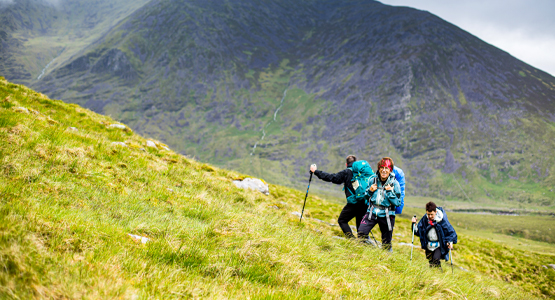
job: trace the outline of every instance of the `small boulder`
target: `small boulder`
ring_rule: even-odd
[[[128,147],[127,146],[124,142],[112,142],[112,145],[124,147]]]
[[[151,240],[150,239],[146,237],[144,237],[137,235],[132,234],[128,234],[132,239],[138,242],[141,242],[142,244],[146,244],[146,243]]]
[[[68,127],[68,130],[73,131],[77,131],[79,130],[75,127]]]
[[[107,127],[111,128],[126,129],[126,126],[121,124],[111,124]]]
[[[28,109],[24,107],[13,107],[13,110],[17,112],[28,114],[30,113]]]
[[[152,141],[148,140],[146,143],[146,147],[157,149],[157,148],[156,144]]]
[[[269,186],[261,180],[256,178],[245,178],[245,179],[241,181],[237,180],[233,181],[233,182],[237,187],[245,189],[249,188],[250,189],[257,190],[266,195],[269,195]]]

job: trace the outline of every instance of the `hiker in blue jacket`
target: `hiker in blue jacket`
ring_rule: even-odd
[[[442,257],[446,262],[449,258],[449,250],[453,248],[453,244],[457,244],[457,235],[453,227],[449,222],[446,214],[443,208],[439,207],[438,208],[434,202],[428,202],[426,205],[426,214],[423,216],[415,229],[420,238],[421,246],[425,251],[430,267],[436,267],[441,268],[441,261]],[[413,227],[417,220],[414,216],[412,219]]]
[[[367,191],[366,195],[369,200],[370,205],[358,229],[358,237],[364,240],[368,239],[368,235],[375,225],[378,224],[382,235],[382,247],[386,250],[392,251],[391,243],[395,221],[395,213],[396,207],[400,205],[401,190],[393,172],[394,168],[393,162],[390,158],[386,157],[381,159],[378,165],[377,174],[373,175],[369,180],[371,184]]]

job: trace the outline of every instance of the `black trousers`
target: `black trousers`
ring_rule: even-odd
[[[340,227],[344,233],[348,238],[354,238],[352,231],[348,223],[350,221],[354,218],[356,218],[356,228],[358,228],[369,206],[362,202],[356,203],[358,204],[353,204],[347,203],[344,207],[340,214],[338,219],[338,223]]]
[[[367,239],[370,232],[378,223],[381,232],[382,238],[382,248],[387,250],[391,250],[391,244],[395,219],[394,215],[389,215],[391,225],[392,227],[392,231],[389,230],[386,217],[380,217],[372,216],[368,213],[366,213],[358,229],[358,237],[363,239]]]
[[[430,267],[437,267],[441,268],[441,252],[440,248],[437,248],[433,251],[431,251],[427,249],[425,249],[426,258],[430,261],[429,262]]]

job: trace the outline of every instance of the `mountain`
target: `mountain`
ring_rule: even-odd
[[[308,164],[317,163],[323,171],[341,171],[345,155],[354,154],[375,164],[382,156],[391,156],[407,175],[407,194],[496,204],[500,200],[512,206],[553,209],[555,204],[555,182],[553,148],[555,144],[555,78],[522,62],[451,24],[427,12],[409,8],[388,6],[375,1],[348,1],[330,0],[308,1],[163,1],[150,2],[132,12],[100,37],[54,68],[42,78],[29,84],[52,97],[79,104],[127,123],[136,131],[162,140],[181,153],[218,165],[262,177],[271,182],[300,187],[306,184]],[[313,189],[340,196],[340,188],[316,182]]]
[[[13,0],[0,2],[0,73],[20,82],[29,83],[39,80],[52,69],[58,66],[99,38],[119,22],[135,10],[145,4],[147,0],[128,1],[118,0],[97,0],[93,1],[79,0]]]

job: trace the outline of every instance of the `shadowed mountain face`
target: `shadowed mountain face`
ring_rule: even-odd
[[[178,151],[218,165],[243,171],[277,183],[300,186],[305,184],[309,163],[316,163],[325,171],[340,171],[345,155],[354,154],[375,164],[382,156],[391,156],[407,173],[408,193],[480,201],[498,200],[517,201],[525,205],[553,206],[555,198],[552,149],[555,145],[555,78],[522,62],[429,13],[408,8],[393,7],[372,1],[240,1],[150,1],[74,56],[61,63],[33,86],[52,97],[74,102],[122,120],[139,132],[164,140]],[[341,190],[330,185],[316,184],[320,191]]]
[[[29,84],[40,79],[51,70],[70,60],[72,56],[95,41],[108,31],[116,24],[135,10],[145,4],[148,0],[136,0],[132,1],[122,0],[13,0],[9,1],[0,1],[0,74],[22,83]]]

